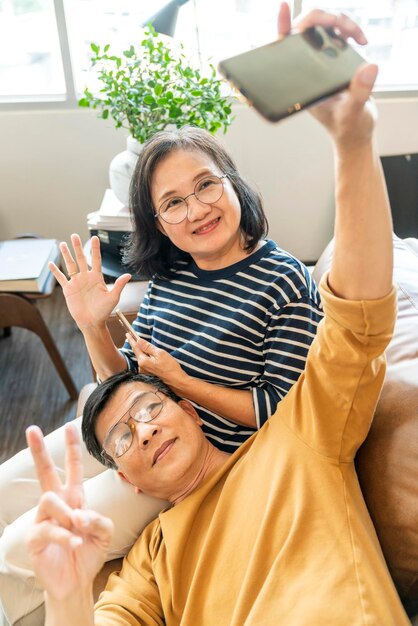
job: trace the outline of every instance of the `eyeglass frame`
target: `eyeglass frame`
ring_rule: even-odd
[[[105,450],[104,445],[110,434],[120,423],[124,423],[127,426],[131,434],[131,441],[128,448],[119,456],[115,458],[118,459],[125,455],[131,447],[134,439],[133,435],[136,430],[136,423],[150,423],[159,417],[163,408],[165,399],[160,399],[162,398],[158,395],[163,392],[156,391],[148,391],[137,397],[128,409],[113,426],[109,429],[104,438],[104,443],[100,455],[103,458],[109,459],[113,464],[117,461]],[[127,421],[123,422],[123,419],[141,399],[144,395],[153,394],[160,400],[160,407],[157,414],[149,419],[136,419],[130,415],[129,416]],[[130,419],[135,423],[130,424],[128,423]],[[148,415],[150,414],[147,409]]]
[[[199,184],[208,179],[212,178],[216,178],[220,180],[222,185],[222,190],[220,195],[218,199],[212,202],[217,202],[222,196],[224,192],[224,188],[223,179],[228,178],[228,174],[224,174],[222,176],[212,175],[208,175],[196,182],[193,192],[189,194],[185,197],[177,196],[173,196],[162,202],[158,210],[154,215],[154,219],[159,217],[165,222],[172,225],[180,224],[183,221],[188,218],[189,205],[187,199],[194,195],[196,199],[204,204],[210,204],[212,203],[207,203],[198,199],[196,195],[196,189]],[[178,199],[186,203],[186,214],[184,218],[178,222],[169,222],[163,217],[161,213],[161,209],[164,204],[173,199]]]

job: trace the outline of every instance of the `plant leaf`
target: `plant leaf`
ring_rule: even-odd
[[[191,65],[183,52],[174,51],[157,33],[150,25],[145,31],[145,37],[135,45],[131,45],[119,55],[107,54],[110,49],[110,43],[102,47],[95,43],[90,44],[93,55],[91,64],[96,67],[96,75],[101,84],[100,88],[93,93],[86,88],[78,104],[82,107],[98,109],[103,119],[112,118],[117,128],[123,127],[141,142],[171,124],[180,127],[190,122],[213,133],[220,128],[226,129],[232,121],[230,98],[223,99],[221,89],[222,81],[218,76],[213,65],[207,71],[207,76],[203,77],[200,69]]]
[[[178,107],[173,104],[173,105],[170,106],[169,113],[170,118],[175,119],[182,115],[182,111],[181,108]]]

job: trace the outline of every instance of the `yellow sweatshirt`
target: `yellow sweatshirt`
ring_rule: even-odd
[[[385,365],[382,353],[390,339],[396,314],[395,289],[383,300],[358,302],[342,300],[334,296],[323,281],[321,288],[326,316],[311,347],[304,373],[263,428],[244,444],[188,498],[173,508],[160,514],[144,531],[126,558],[120,575],[112,575],[96,606],[95,621],[96,625],[241,626],[400,626],[409,624],[389,574],[359,487],[354,465],[354,456],[367,434],[384,377]]]

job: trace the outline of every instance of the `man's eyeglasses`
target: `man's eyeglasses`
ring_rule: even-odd
[[[159,217],[169,224],[178,224],[187,218],[189,205],[187,201],[191,196],[195,196],[198,201],[205,204],[211,204],[217,202],[221,197],[223,193],[224,187],[223,179],[227,178],[227,174],[220,176],[209,176],[198,181],[193,192],[184,198],[179,196],[169,198],[162,203],[158,211],[154,216],[155,218]]]
[[[158,392],[148,392],[138,397],[129,409],[120,419],[108,432],[103,443],[102,456],[106,455],[113,460],[121,457],[128,451],[132,444],[133,440],[133,435],[136,429],[136,422],[146,423],[152,421],[160,414],[163,406],[163,400],[158,396]]]

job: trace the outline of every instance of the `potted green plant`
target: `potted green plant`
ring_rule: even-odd
[[[98,69],[97,76],[103,87],[96,95],[86,86],[83,97],[79,101],[79,106],[99,109],[101,118],[106,119],[112,118],[117,128],[125,128],[129,133],[127,150],[113,159],[109,173],[111,186],[119,200],[127,206],[129,182],[141,145],[156,132],[171,126],[180,127],[190,123],[215,134],[221,128],[225,133],[232,120],[229,98],[222,95],[221,88],[223,81],[219,78],[213,65],[208,65],[208,74],[204,75],[201,69],[192,66],[185,56],[183,46],[176,52],[166,39],[162,39],[150,24],[144,32],[144,37],[137,47],[132,45],[119,56],[111,53],[109,43],[102,47],[92,42],[92,66]]]

